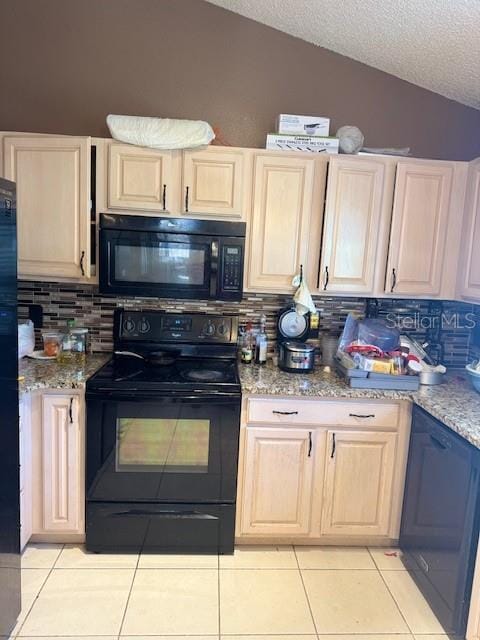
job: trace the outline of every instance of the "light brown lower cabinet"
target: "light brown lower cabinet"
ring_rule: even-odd
[[[262,535],[309,535],[312,528],[312,501],[316,487],[315,472],[315,461],[317,445],[317,431],[313,429],[266,427],[250,427],[246,433],[244,498],[242,502],[242,533]]]
[[[402,503],[410,426],[410,407],[409,403],[359,402],[270,398],[246,399],[245,420],[241,429],[236,538],[239,543],[246,543],[253,539],[260,542],[298,540],[307,540],[321,544],[347,540],[360,544],[364,541],[377,541],[385,544],[398,538]],[[270,414],[282,417],[281,422],[272,420]]]
[[[367,431],[354,432],[350,431],[332,430],[327,433],[327,452],[325,468],[325,480],[321,530],[322,534],[343,535],[372,535],[387,536],[389,532],[391,499],[395,465],[396,433]]]
[[[32,507],[32,533],[35,539],[54,540],[59,535],[83,536],[85,527],[84,508],[84,452],[85,448],[84,407],[83,393],[74,390],[67,392],[61,390],[57,392],[44,392],[34,396],[32,415],[32,472],[33,484]]]

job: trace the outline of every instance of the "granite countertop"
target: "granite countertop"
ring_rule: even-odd
[[[335,372],[328,372],[320,368],[310,374],[295,374],[283,372],[270,361],[266,366],[246,365],[238,365],[243,395],[275,395],[304,397],[312,399],[317,398],[405,400],[414,402],[475,446],[480,449],[480,396],[471,386],[464,372],[451,372],[447,374],[445,383],[434,386],[421,386],[419,390],[414,392],[372,389],[351,389]],[[19,364],[20,392],[28,392],[40,389],[75,389],[84,388],[86,380],[92,375],[110,358],[110,354],[89,355],[84,366],[23,358]]]
[[[29,358],[24,358],[19,361],[19,388],[20,392],[28,392],[40,389],[77,389],[84,388],[86,380],[98,370],[112,356],[109,354],[97,354],[87,356],[86,361],[84,365],[72,364],[61,364],[54,360],[37,360]]]
[[[352,389],[334,372],[327,372],[318,366],[314,372],[307,374],[283,372],[269,360],[267,365],[261,366],[252,364],[248,365],[239,364],[239,371],[243,394],[266,395],[299,396],[315,398],[350,398],[409,399],[408,392],[376,389],[367,390],[363,389]]]
[[[412,401],[478,448],[480,448],[480,395],[472,387],[464,371],[448,372],[444,384],[433,386],[421,386],[417,392],[407,391],[352,389],[335,373],[318,369],[310,374],[294,374],[283,372],[269,362],[266,366],[240,365],[239,369],[243,395],[266,395],[301,396],[308,398],[381,399]]]

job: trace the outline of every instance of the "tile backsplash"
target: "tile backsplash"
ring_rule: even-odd
[[[64,329],[67,318],[75,318],[77,325],[88,327],[90,331],[90,342],[92,351],[108,352],[112,350],[113,309],[121,306],[131,309],[156,309],[171,312],[195,312],[239,315],[241,325],[249,321],[257,323],[262,312],[267,316],[267,332],[272,350],[275,344],[276,321],[279,310],[291,305],[291,296],[271,294],[246,294],[241,302],[217,302],[148,298],[124,298],[99,294],[97,286],[21,281],[18,290],[19,318],[28,319],[28,308],[30,304],[42,305],[44,329]],[[320,314],[320,332],[337,335],[341,332],[347,314],[352,311],[380,317],[421,341],[429,341],[446,365],[461,367],[470,359],[480,356],[480,330],[474,327],[480,322],[480,306],[454,302],[417,300],[403,300],[327,297],[313,297]]]

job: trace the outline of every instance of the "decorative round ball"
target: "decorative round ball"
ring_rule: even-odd
[[[364,135],[358,127],[349,125],[346,125],[339,128],[335,136],[339,138],[339,149],[341,153],[350,154],[355,154],[362,148],[364,141]]]

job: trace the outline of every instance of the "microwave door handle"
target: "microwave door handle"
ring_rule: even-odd
[[[213,298],[217,294],[218,274],[219,250],[219,244],[217,240],[213,240],[211,243],[210,276],[210,294]]]

